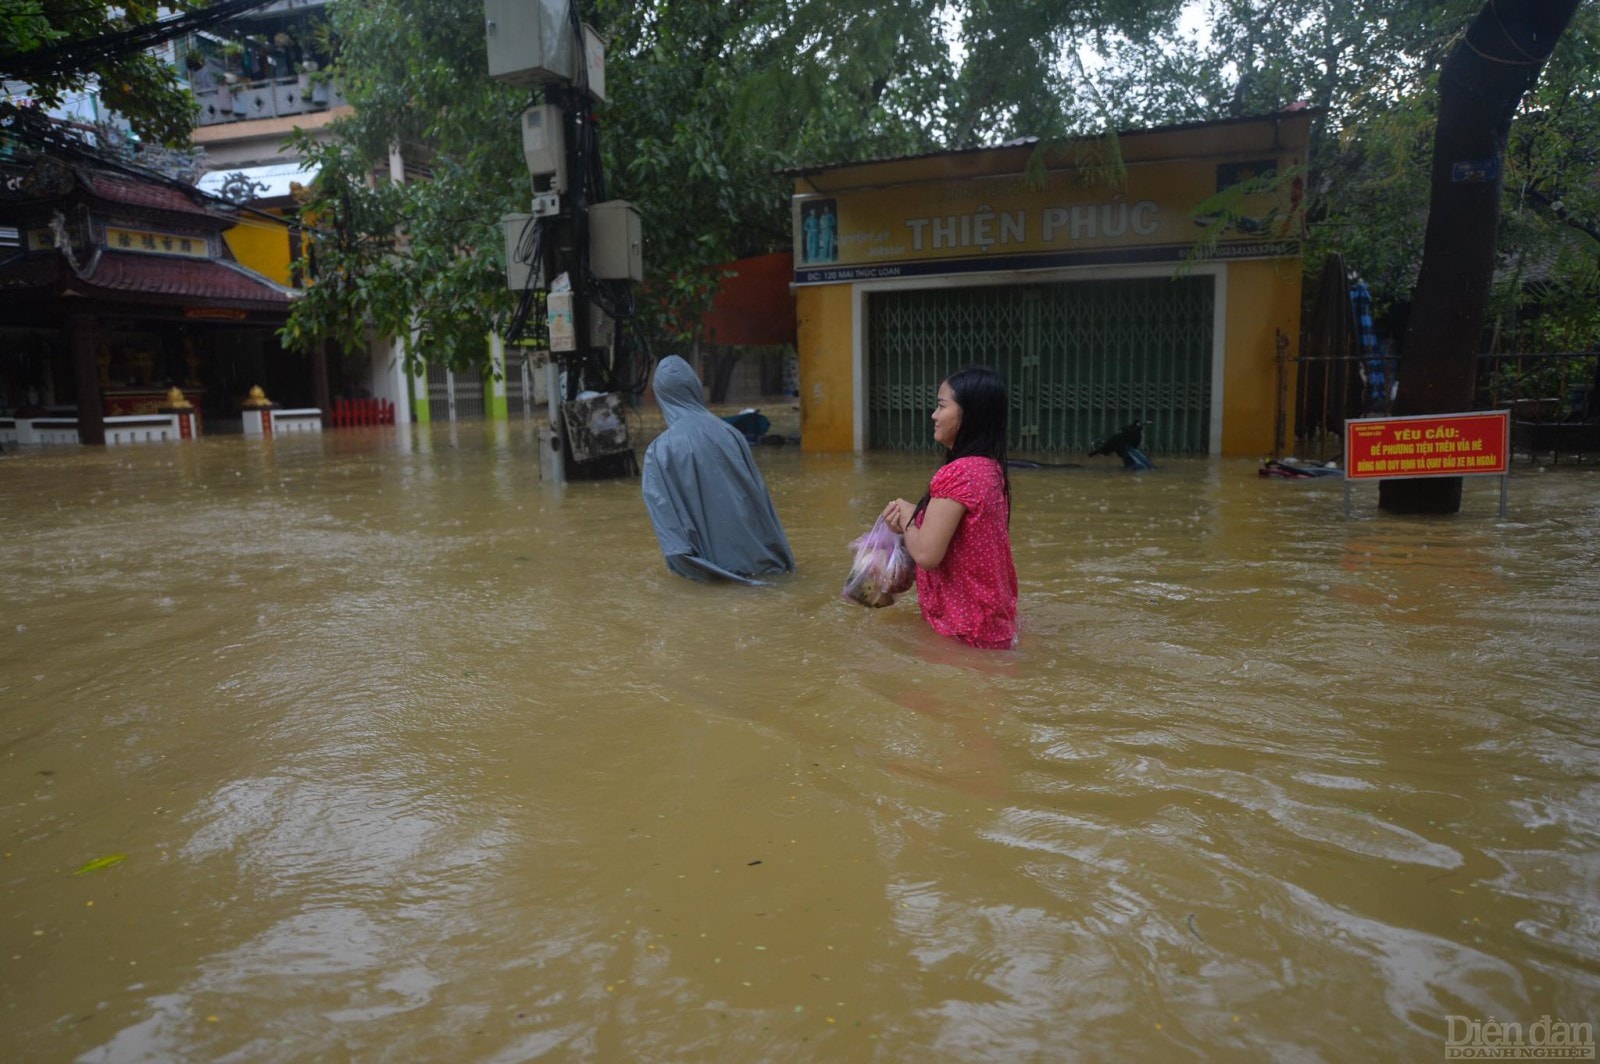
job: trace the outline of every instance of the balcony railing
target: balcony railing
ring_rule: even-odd
[[[318,8],[325,6],[330,0],[273,0],[275,1],[253,11],[254,17]]]
[[[266,118],[287,117],[323,111],[345,104],[345,100],[337,82],[330,79],[315,81],[307,74],[291,78],[237,83],[194,92],[200,107],[198,125],[206,126]]]

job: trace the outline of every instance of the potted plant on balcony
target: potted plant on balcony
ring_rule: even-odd
[[[301,49],[293,34],[282,30],[272,37],[272,45],[268,53],[268,73],[274,79],[286,80],[297,74],[302,54]]]
[[[317,107],[326,107],[330,103],[332,91],[332,71],[315,70],[308,75],[310,83],[310,103]]]
[[[235,73],[222,73],[214,101],[218,113],[231,114],[235,109],[235,98],[237,94],[243,87]]]
[[[275,93],[280,103],[279,113],[283,114],[304,112],[312,106],[312,79],[319,66],[316,61],[308,59],[295,63],[296,80],[293,85],[279,85]],[[286,111],[283,104],[286,100],[291,108]]]

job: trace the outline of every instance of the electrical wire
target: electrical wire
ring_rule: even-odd
[[[205,8],[168,16],[121,30],[0,56],[0,77],[25,81],[65,71],[93,71],[115,60],[226,21],[246,12],[266,6],[275,0],[222,0]]]
[[[613,321],[616,330],[611,361],[600,368],[610,387],[639,396],[646,390],[654,361],[648,340],[638,322],[638,306],[633,286],[626,280],[600,279],[594,274],[588,255],[588,204],[607,202],[603,161],[600,153],[597,120],[591,109],[586,45],[577,0],[567,6],[575,46],[574,75],[577,91],[568,95],[575,117],[577,172],[573,183],[583,189],[581,213],[584,220],[579,238],[579,264],[590,300]]]
[[[638,304],[629,281],[595,277],[590,257],[590,207],[605,200],[604,168],[599,148],[597,123],[591,107],[586,49],[578,0],[569,0],[566,11],[574,50],[572,79],[544,86],[544,101],[558,108],[562,116],[568,180],[559,215],[531,216],[509,256],[508,270],[520,263],[532,267],[503,336],[508,344],[536,334],[541,323],[535,311],[539,301],[534,281],[546,282],[544,244],[558,233],[572,242],[569,249],[563,239],[548,273],[568,273],[575,298],[582,304],[574,309],[583,322],[577,351],[559,355],[565,366],[565,399],[573,400],[585,385],[585,376],[602,390],[644,393],[652,366],[649,344],[638,324]],[[609,347],[596,347],[587,342],[591,333],[590,315],[604,313],[617,329]]]
[[[293,229],[309,229],[299,222],[292,223],[268,212],[207,192],[161,172],[136,165],[89,144],[71,133],[66,123],[30,108],[21,109],[0,100],[0,141],[10,140],[41,154],[93,169],[109,171],[144,183],[157,185],[184,193],[195,201],[228,208]]]
[[[527,265],[529,269],[527,278],[521,291],[518,306],[508,326],[504,338],[507,343],[514,343],[530,333],[529,323],[534,320],[533,311],[539,290],[536,284],[542,279],[543,267],[543,219],[537,216],[530,216],[524,225],[513,253],[515,262]]]

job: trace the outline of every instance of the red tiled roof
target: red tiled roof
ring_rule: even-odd
[[[202,298],[228,302],[248,300],[268,303],[276,307],[286,307],[290,299],[289,295],[258,275],[241,267],[219,261],[104,252],[88,283],[103,289]]]
[[[122,205],[177,214],[196,215],[216,221],[224,220],[226,216],[203,206],[196,198],[177,189],[166,186],[98,173],[83,175],[85,183],[91,194],[102,200]]]
[[[26,292],[55,295],[69,292],[86,297],[131,297],[143,303],[286,311],[292,296],[265,278],[235,265],[218,261],[103,251],[88,276],[79,278],[58,253],[19,255],[0,264],[0,294]]]

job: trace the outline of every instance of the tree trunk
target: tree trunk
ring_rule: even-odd
[[[1399,391],[1393,413],[1399,415],[1454,413],[1472,409],[1477,364],[1492,277],[1502,188],[1501,169],[1512,116],[1572,18],[1580,0],[1492,0],[1481,10],[1441,68],[1438,117],[1432,165],[1430,206],[1423,255],[1399,369]],[[1386,480],[1379,484],[1379,507],[1390,512],[1449,514],[1460,510],[1462,477]]]
[[[324,424],[330,423],[332,412],[331,393],[329,379],[329,354],[335,346],[333,341],[328,340],[314,346],[310,354],[310,363],[309,367],[311,379],[312,405],[321,410]]]
[[[710,382],[710,403],[717,404],[725,403],[734,368],[740,357],[739,348],[730,345],[708,344],[707,348],[711,355],[709,370]]]
[[[95,318],[85,315],[73,315],[67,321],[75,376],[79,442],[83,445],[102,446],[106,445],[104,399],[99,376],[98,353],[99,326]]]

